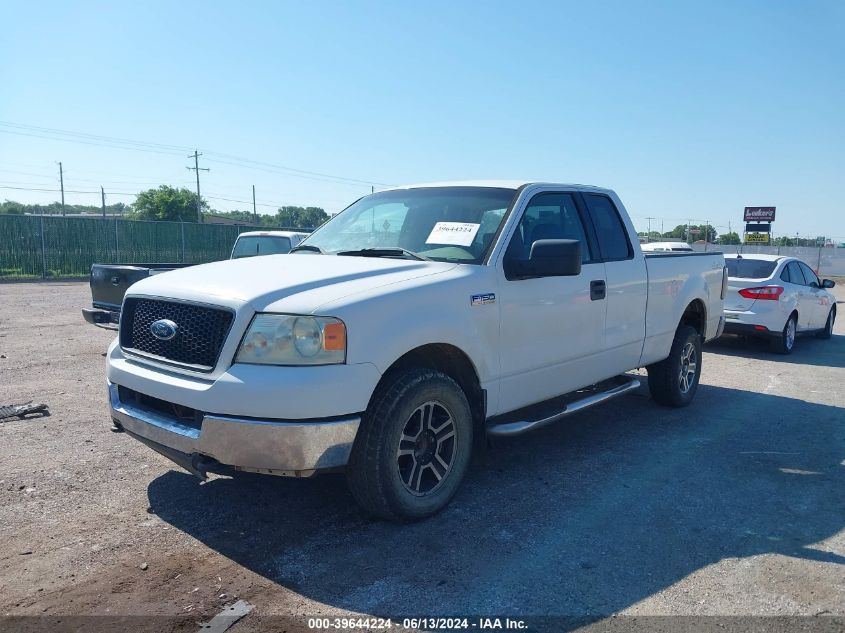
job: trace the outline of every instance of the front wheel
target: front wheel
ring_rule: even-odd
[[[832,336],[833,328],[836,315],[835,309],[832,308],[828,316],[824,329],[818,333],[817,332],[817,337],[821,339],[830,339]]]
[[[789,354],[793,351],[797,330],[797,319],[794,312],[787,321],[780,335],[771,340],[771,345],[772,351],[784,355]]]
[[[470,406],[462,389],[447,375],[437,371],[419,368],[403,371],[380,387],[365,415],[354,444],[347,469],[347,478],[351,492],[361,507],[375,517],[396,520],[417,520],[434,514],[447,505],[456,492],[468,468],[472,451],[473,426]]]
[[[661,405],[675,407],[685,407],[692,401],[698,386],[701,370],[701,337],[695,329],[686,325],[680,325],[676,332],[669,355],[666,359],[647,367],[649,389],[653,399]]]

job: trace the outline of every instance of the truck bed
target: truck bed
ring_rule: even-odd
[[[122,302],[127,289],[133,284],[146,277],[193,265],[181,263],[143,263],[139,264],[94,264],[91,269],[90,282],[92,298],[92,308],[83,310],[83,316],[89,323],[110,329],[116,329],[119,319]]]

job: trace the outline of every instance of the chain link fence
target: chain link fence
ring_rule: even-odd
[[[139,221],[116,218],[100,218],[63,216],[0,215],[0,280],[54,279],[59,278],[87,278],[92,263],[187,263],[196,264],[227,259],[239,232],[270,229],[256,226]],[[309,229],[286,229],[301,231]]]

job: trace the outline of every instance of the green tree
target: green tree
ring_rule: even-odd
[[[741,239],[739,235],[735,232],[730,232],[724,234],[719,237],[719,243],[725,245],[737,245],[741,244]]]
[[[58,202],[54,202],[46,205],[40,204],[28,204],[7,200],[0,204],[0,214],[43,214],[62,215],[62,205]],[[99,206],[87,205],[76,205],[66,204],[64,211],[67,215],[83,214],[98,215],[102,213],[102,208]],[[118,214],[124,214],[128,211],[129,207],[123,203],[117,203],[106,206],[106,213],[111,215]]]
[[[669,232],[663,234],[663,237],[678,239],[683,239],[690,243],[700,240],[707,239],[708,242],[714,242],[716,237],[716,231],[713,226],[703,225],[689,225],[683,224],[677,226]],[[688,228],[690,231],[688,235]]]
[[[138,194],[132,206],[133,217],[137,219],[163,221],[174,221],[197,222],[197,215],[196,194],[185,188],[176,188],[166,185],[162,185],[156,189],[149,189]],[[208,204],[201,199],[201,210],[208,210]]]
[[[275,217],[276,223],[279,226],[298,228],[315,228],[325,222],[329,216],[322,208],[316,207],[310,207],[284,206],[280,207]]]

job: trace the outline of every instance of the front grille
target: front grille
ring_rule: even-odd
[[[234,318],[233,312],[227,309],[215,308],[180,302],[137,298],[126,298],[120,320],[120,346],[125,351],[206,372],[211,371],[216,364]],[[162,340],[152,335],[151,324],[162,319],[170,320],[177,325],[176,335],[171,340]]]

